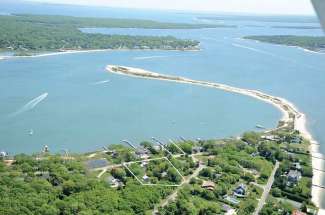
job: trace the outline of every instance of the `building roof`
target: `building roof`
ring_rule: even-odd
[[[204,188],[212,188],[213,189],[215,187],[215,183],[211,181],[204,181],[201,187]]]
[[[298,180],[301,176],[301,172],[300,172],[296,170],[290,170],[288,174],[288,176],[287,174],[289,181],[290,179],[293,180]]]

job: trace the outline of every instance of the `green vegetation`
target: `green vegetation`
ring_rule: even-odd
[[[172,188],[148,187],[140,186],[132,177],[125,177],[126,173],[122,170],[118,170],[113,173],[115,177],[123,177],[125,182],[123,189],[114,189],[105,181],[91,176],[80,160],[73,160],[65,161],[59,156],[47,156],[40,160],[36,160],[34,156],[18,155],[15,158],[15,162],[11,167],[6,167],[3,162],[0,162],[0,214],[4,215],[29,214],[49,215],[60,214],[123,214],[146,214],[147,210],[153,209],[153,205],[170,192]]]
[[[221,214],[229,210],[235,211],[239,214],[248,215],[254,212],[276,161],[280,162],[271,191],[261,214],[289,214],[295,209],[305,211],[316,208],[311,201],[312,172],[310,156],[308,150],[309,142],[302,139],[298,132],[286,129],[269,133],[245,132],[241,139],[231,139],[186,141],[176,142],[177,145],[168,143],[162,147],[147,141],[140,143],[141,148],[134,149],[125,145],[111,145],[103,151],[84,155],[75,155],[68,157],[46,153],[37,156],[19,155],[14,156],[12,165],[0,160],[0,214],[8,215],[23,214],[56,214],[60,215],[71,214],[136,214],[143,215],[152,214],[153,208],[158,208],[160,214],[164,215],[185,214],[197,215],[214,214]],[[171,201],[165,207],[160,207],[160,203],[167,200]],[[170,200],[168,196],[176,193],[177,198]],[[293,178],[292,173],[298,174],[298,178]],[[182,150],[187,153],[182,155]]]
[[[295,46],[299,47],[313,51],[324,51],[325,49],[325,37],[302,36],[300,36],[280,35],[276,36],[247,36],[243,38],[248,39],[255,40],[257,41],[270,43],[275,44],[291,46]]]
[[[34,53],[45,51],[85,50],[96,49],[153,49],[176,50],[189,50],[198,49],[199,42],[191,40],[183,40],[170,36],[159,37],[153,36],[139,36],[117,35],[89,34],[81,32],[79,28],[87,27],[128,28],[172,28],[170,29],[182,28],[186,29],[193,28],[218,27],[214,25],[185,24],[169,23],[163,23],[145,20],[111,19],[89,18],[82,18],[62,16],[17,15],[11,16],[0,16],[0,49],[5,50],[11,50],[15,51],[17,55],[27,55]]]

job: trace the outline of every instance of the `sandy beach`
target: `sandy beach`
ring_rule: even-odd
[[[113,51],[140,51],[138,50],[145,51],[173,51],[196,52],[202,50],[198,48],[199,49],[179,50],[175,49],[173,50],[155,49],[127,49],[122,48],[120,49],[101,49],[83,50],[68,50],[64,51],[52,52],[47,53],[37,54],[26,56],[0,56],[0,60],[12,59],[23,58],[36,58],[52,56],[61,55],[71,54],[84,53],[100,52]]]
[[[105,69],[109,72],[121,75],[125,75],[140,78],[150,79],[173,82],[196,85],[213,88],[229,92],[243,95],[255,98],[272,105],[281,111],[283,115],[280,121],[282,125],[279,127],[272,129],[275,130],[287,126],[292,126],[301,133],[301,134],[306,140],[310,141],[310,150],[312,158],[313,174],[313,184],[318,185],[322,184],[323,175],[322,171],[318,171],[314,169],[324,170],[325,168],[324,161],[316,158],[321,158],[325,157],[319,152],[319,145],[308,130],[307,127],[307,122],[305,114],[299,111],[295,105],[285,99],[267,94],[260,91],[248,89],[233,87],[228,85],[212,82],[195,80],[182,77],[161,74],[136,68],[112,65],[108,65]],[[321,198],[320,196],[324,191],[312,185],[312,199],[316,206],[321,206]],[[324,210],[320,208],[319,214],[325,214]]]

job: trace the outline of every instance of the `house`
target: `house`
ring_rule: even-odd
[[[234,196],[239,197],[245,197],[246,191],[246,186],[244,184],[240,184],[234,191]]]
[[[250,156],[252,157],[255,157],[259,155],[259,153],[258,152],[254,152],[253,153],[252,152]]]
[[[269,141],[278,141],[282,139],[278,136],[274,135],[263,135],[265,136],[261,136],[261,139]]]
[[[317,214],[317,210],[312,208],[307,208],[307,214],[314,215],[316,215]]]
[[[301,175],[302,176],[300,171],[296,170],[290,170],[288,174],[287,175],[288,179],[288,183],[296,183],[301,179]]]
[[[164,172],[161,173],[161,177],[164,178],[168,175],[168,173],[164,171]]]
[[[150,158],[150,156],[148,150],[144,149],[139,149],[141,150],[138,150],[135,152],[137,157],[141,159],[146,159]]]
[[[0,151],[0,158],[4,158],[8,156],[8,153],[4,151]]]
[[[148,164],[148,162],[146,161],[142,161],[140,165],[142,168],[146,167]]]
[[[197,146],[198,147],[193,147],[192,150],[193,155],[194,154],[198,153],[203,152],[203,147]]]
[[[292,213],[292,215],[306,215],[306,214],[298,210],[293,210]]]
[[[148,182],[150,178],[146,175],[145,175],[141,178],[146,182]]]
[[[158,152],[162,150],[162,146],[158,145],[154,145],[153,148],[154,150]]]
[[[46,180],[50,179],[50,175],[49,171],[37,171],[33,173],[35,174],[34,175],[38,177],[42,178]]]
[[[290,138],[290,143],[294,144],[298,144],[302,143],[302,137],[298,136],[294,136]]]
[[[119,187],[121,182],[120,181],[120,180],[115,178],[111,176],[110,175],[107,179],[107,183],[113,188],[115,188]]]
[[[240,200],[237,200],[235,197],[226,195],[222,197],[224,198],[224,199],[229,202],[235,205],[238,205],[240,202]]]
[[[215,183],[211,181],[204,181],[201,187],[208,190],[213,191],[215,187]]]
[[[223,204],[222,208],[225,213],[225,215],[232,215],[236,214],[236,213],[235,209],[234,209],[228,205],[227,204]]]
[[[296,170],[301,171],[302,168],[299,162],[295,162],[297,163],[293,163],[292,168],[292,169]]]

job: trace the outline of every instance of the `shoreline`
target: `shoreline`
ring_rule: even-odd
[[[41,53],[23,56],[1,56],[0,54],[0,61],[3,60],[13,59],[18,58],[35,58],[53,56],[69,54],[86,53],[100,52],[117,51],[168,51],[187,52],[195,52],[203,50],[201,48],[193,49],[131,49],[123,48],[121,49],[100,49],[80,50],[72,50],[51,52],[45,53]],[[0,53],[1,55],[1,51]]]
[[[313,184],[317,184],[322,180],[322,176],[320,171],[316,171],[315,168],[316,163],[320,161],[320,159],[315,158],[320,156],[323,157],[319,151],[319,145],[312,135],[308,130],[307,125],[307,120],[305,114],[299,111],[295,105],[283,98],[270,95],[257,90],[246,89],[242,88],[233,87],[228,85],[205,81],[194,80],[183,77],[168,75],[161,74],[141,69],[136,68],[112,65],[106,65],[106,71],[116,74],[129,76],[139,78],[173,82],[200,86],[213,88],[221,90],[228,92],[249,96],[272,105],[282,112],[282,117],[278,124],[283,124],[275,128],[265,132],[270,132],[288,126],[292,126],[293,129],[298,130],[303,137],[310,142],[309,148],[312,164],[313,172],[313,176],[312,180]],[[325,210],[320,208],[321,203],[321,199],[320,194],[315,186],[312,186],[312,201],[319,209],[319,215]],[[318,154],[315,157],[314,154]]]

